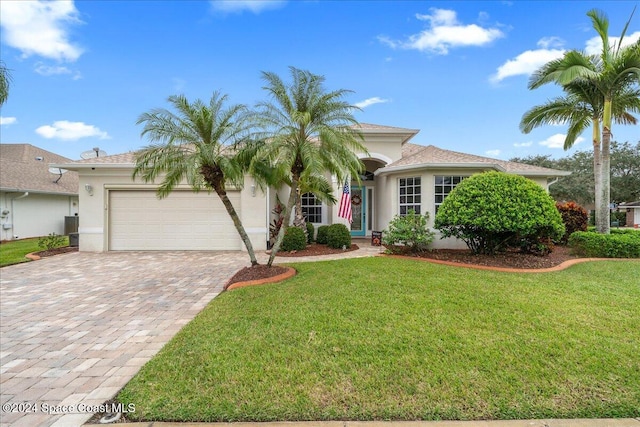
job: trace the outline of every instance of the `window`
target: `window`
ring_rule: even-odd
[[[415,177],[413,178],[401,178],[399,181],[399,203],[400,215],[406,215],[409,210],[414,210],[417,214],[421,214],[421,177]]]
[[[301,196],[302,212],[307,222],[314,223],[322,223],[322,202],[316,198],[316,196],[312,193],[305,193]]]
[[[435,208],[437,213],[439,207],[448,195],[462,180],[466,178],[465,176],[435,176]]]

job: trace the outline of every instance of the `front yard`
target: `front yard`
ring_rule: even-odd
[[[119,402],[136,404],[135,419],[171,421],[370,420],[503,419],[610,417],[640,417],[640,394],[640,263],[636,261],[583,263],[561,272],[522,275],[471,270],[416,261],[385,258],[369,258],[338,261],[293,264],[300,274],[286,282],[224,292],[177,335],[118,395]]]

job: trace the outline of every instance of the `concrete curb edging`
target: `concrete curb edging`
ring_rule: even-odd
[[[600,261],[633,261],[640,262],[640,260],[631,258],[578,258],[565,261],[558,265],[553,267],[536,269],[522,269],[498,267],[479,265],[469,264],[447,261],[425,258],[400,255],[388,255],[382,254],[381,256],[394,258],[428,262],[438,264],[450,266],[474,269],[492,271],[514,273],[542,273],[562,271],[576,264],[585,262]]]
[[[25,255],[25,258],[32,260],[40,260],[41,258],[40,256],[36,255],[36,252],[32,252]]]
[[[253,280],[241,282],[237,282],[230,285],[225,288],[226,290],[230,290],[239,288],[243,287],[275,283],[282,281],[289,278],[293,277],[297,272],[294,268],[290,267],[284,267],[287,271],[278,275],[269,278]]]

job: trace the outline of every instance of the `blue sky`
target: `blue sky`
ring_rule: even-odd
[[[73,159],[96,146],[113,155],[146,146],[135,123],[140,114],[153,108],[167,107],[166,97],[183,92],[189,99],[209,99],[214,89],[228,94],[231,102],[251,106],[266,98],[260,71],[276,72],[288,81],[289,65],[326,76],[326,88],[353,90],[347,101],[362,107],[355,117],[362,122],[421,129],[412,142],[503,159],[534,154],[567,155],[561,148],[566,127],[549,125],[524,136],[517,127],[524,111],[562,93],[553,85],[532,91],[527,89],[528,74],[567,49],[597,50],[596,35],[585,12],[600,7],[609,15],[612,36],[618,36],[637,2],[450,1],[430,2],[408,1],[83,1],[6,1],[0,2],[1,58],[13,74],[8,102],[1,108],[1,143],[29,143]],[[613,126],[614,140],[635,142],[640,139],[640,126],[617,126]],[[640,38],[640,12],[636,14],[627,34],[630,41]],[[574,149],[591,150],[590,131]]]

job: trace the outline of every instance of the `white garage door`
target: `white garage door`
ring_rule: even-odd
[[[109,191],[109,250],[241,250],[241,240],[230,218],[218,196],[214,193],[209,194],[202,192],[197,194],[190,191],[175,191],[164,199],[158,200],[155,191]],[[240,200],[239,191],[227,193],[238,214],[240,211]]]

